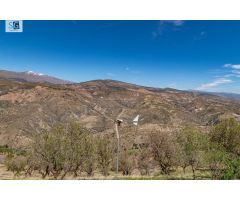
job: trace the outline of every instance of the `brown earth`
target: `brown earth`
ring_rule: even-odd
[[[0,79],[0,145],[19,146],[26,146],[32,135],[37,133],[44,129],[49,129],[57,123],[61,123],[66,124],[74,121],[90,129],[95,133],[110,132],[114,132],[113,123],[116,118],[123,118],[123,128],[119,131],[131,134],[135,133],[135,128],[132,124],[132,120],[138,113],[140,116],[139,126],[134,140],[140,141],[144,136],[153,130],[159,129],[165,132],[170,132],[187,125],[191,125],[206,128],[210,125],[217,123],[220,118],[232,116],[236,118],[240,115],[240,101],[237,101],[213,95],[196,92],[182,91],[168,88],[166,89],[159,89],[146,87],[110,80],[98,80],[75,84],[60,85],[45,83],[35,83],[9,79]]]

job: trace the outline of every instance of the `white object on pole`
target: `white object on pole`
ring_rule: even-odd
[[[138,124],[139,119],[139,115],[137,115],[133,120],[133,124],[137,126]]]

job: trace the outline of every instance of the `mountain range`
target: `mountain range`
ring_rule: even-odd
[[[0,71],[0,145],[23,146],[27,144],[33,134],[37,134],[44,129],[49,129],[58,123],[67,124],[74,121],[89,129],[94,133],[102,133],[109,132],[114,133],[114,121],[119,118],[123,120],[123,125],[120,131],[128,134],[130,138],[137,127],[131,122],[135,116],[140,115],[138,129],[138,135],[133,139],[139,141],[150,132],[154,130],[160,130],[166,132],[171,132],[179,129],[185,126],[196,126],[202,129],[206,129],[213,124],[217,123],[221,118],[230,117],[240,118],[240,101],[235,99],[223,97],[213,94],[195,91],[184,91],[168,88],[163,89],[140,86],[123,82],[111,80],[96,80],[79,83],[73,83],[52,77],[31,72],[16,72]]]
[[[33,82],[44,83],[61,84],[67,84],[72,83],[72,82],[59,79],[51,76],[45,75],[41,73],[37,73],[32,71],[21,72],[17,72],[2,70],[0,70],[0,79],[15,80],[15,81],[24,82]]]

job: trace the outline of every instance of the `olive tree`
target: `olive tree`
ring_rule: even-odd
[[[203,139],[204,137],[202,133],[198,130],[192,127],[186,127],[181,130],[177,135],[177,141],[179,145],[179,149],[180,163],[185,173],[185,168],[189,166],[191,167],[194,180],[196,177],[195,172],[197,168],[201,163],[203,156]]]
[[[82,128],[78,124],[72,123],[66,127],[59,125],[53,128],[49,131],[45,131],[35,136],[32,146],[31,154],[31,158],[29,163],[31,170],[37,170],[41,173],[43,178],[51,174],[55,179],[63,179],[67,173],[72,173],[76,176],[78,175],[77,173],[82,170],[86,170],[86,166],[92,164],[92,158],[94,153],[96,152],[91,150],[94,149],[92,140],[93,136],[87,130]],[[90,173],[88,168],[88,174]]]
[[[120,170],[121,170],[123,175],[125,176],[127,175],[131,175],[134,168],[134,161],[133,156],[130,150],[126,149],[123,149],[120,155]]]
[[[93,176],[96,168],[96,153],[97,149],[96,140],[92,135],[89,135],[85,138],[84,143],[84,159],[83,168],[84,172],[86,172],[88,176]]]
[[[109,136],[107,135],[103,135],[105,136],[100,136],[96,139],[98,139],[97,144],[97,155],[98,165],[101,171],[101,172],[104,176],[108,176],[112,161],[113,161],[114,149],[113,139]]]
[[[151,153],[149,149],[147,148],[139,148],[140,153],[139,151],[138,162],[138,167],[141,174],[142,175],[148,175],[150,174],[151,160]]]
[[[213,142],[220,148],[222,148],[229,153],[236,156],[240,156],[240,123],[235,120],[234,118],[229,118],[231,119],[225,119],[221,120],[219,124],[215,125],[212,129],[210,133],[211,138],[211,142]]]
[[[210,164],[217,160],[220,164],[213,166],[215,167],[214,171],[220,171],[222,172],[221,176],[216,177],[218,178],[231,179],[239,179],[240,177],[240,158],[239,160],[240,152],[240,123],[233,118],[228,118],[230,119],[222,119],[219,124],[213,126],[210,132],[210,141],[212,146],[214,146],[217,153],[213,154],[209,162]]]
[[[216,148],[215,148],[214,144],[210,144],[209,148],[206,154],[206,159],[211,175],[212,179],[220,179],[224,178],[224,172],[226,168],[225,165],[225,163],[227,163],[229,158],[228,154],[224,151],[220,149]]]
[[[85,150],[89,144],[88,143],[89,139],[88,141],[87,137],[92,137],[91,133],[88,130],[81,127],[77,124],[75,123],[71,123],[68,128],[67,131],[67,136],[65,141],[64,144],[65,145],[64,149],[66,149],[65,156],[67,158],[67,162],[65,163],[64,170],[65,174],[69,172],[73,172],[74,176],[78,176],[78,173],[82,171],[83,169],[84,162],[86,159],[86,154]]]
[[[37,167],[39,172],[42,174],[43,178],[46,176],[51,174],[56,180],[60,175],[66,163],[67,159],[65,155],[66,151],[66,147],[65,143],[66,139],[66,135],[63,127],[62,126],[58,126],[49,131],[45,131],[34,138],[34,141],[32,147],[32,154],[33,160],[37,161],[36,162],[34,167]]]
[[[151,152],[155,161],[157,162],[161,170],[161,173],[169,175],[170,171],[173,166],[175,166],[176,160],[176,150],[174,146],[174,141],[172,137],[166,133],[158,132],[153,132],[155,133],[151,133],[149,137],[149,141]]]

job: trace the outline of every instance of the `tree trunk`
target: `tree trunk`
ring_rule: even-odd
[[[183,172],[185,176],[186,170],[186,166],[182,167],[183,168]]]
[[[193,178],[195,181],[196,178],[194,166],[192,164],[191,168],[192,167]]]

